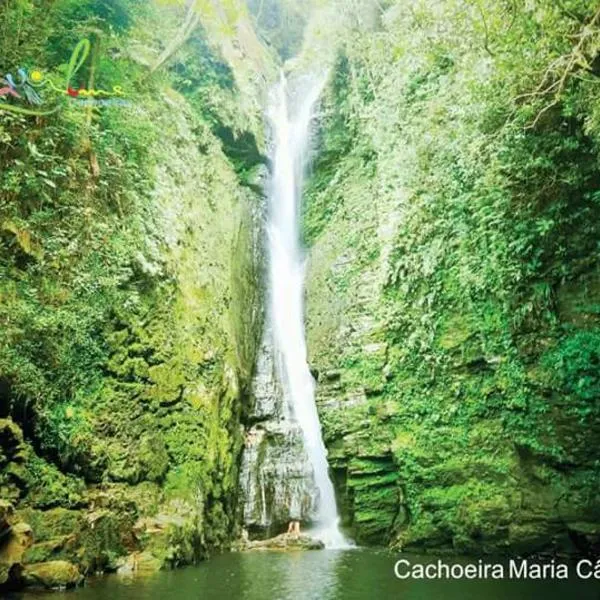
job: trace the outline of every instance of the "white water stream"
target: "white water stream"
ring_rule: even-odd
[[[324,78],[312,81],[298,96],[294,111],[290,109],[287,82],[283,76],[275,92],[269,113],[274,133],[274,160],[270,196],[268,232],[270,317],[273,331],[273,341],[282,386],[294,418],[301,427],[306,450],[314,472],[315,483],[319,493],[315,537],[321,538],[327,547],[339,547],[348,545],[338,526],[339,520],[333,486],[328,472],[327,453],[323,440],[315,400],[315,383],[309,370],[304,325],[304,260],[300,245],[299,225],[301,216],[301,202],[304,174],[310,147],[311,123],[314,109],[324,85]]]

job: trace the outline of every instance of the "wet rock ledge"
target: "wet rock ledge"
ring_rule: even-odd
[[[269,539],[261,540],[245,541],[241,543],[238,549],[242,551],[257,551],[276,550],[281,551],[304,550],[319,550],[324,549],[324,545],[322,541],[311,537],[307,535],[283,534]]]

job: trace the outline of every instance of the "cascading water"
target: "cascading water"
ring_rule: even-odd
[[[304,262],[300,247],[299,224],[301,212],[300,204],[304,174],[309,149],[310,133],[314,107],[320,95],[324,82],[323,78],[313,81],[304,92],[294,113],[290,115],[287,84],[283,75],[274,96],[269,114],[274,133],[274,160],[270,194],[268,233],[269,267],[269,313],[272,329],[274,347],[280,381],[294,418],[301,428],[306,451],[313,469],[315,484],[318,491],[317,528],[315,534],[329,547],[348,545],[338,527],[338,516],[333,486],[328,473],[327,453],[323,441],[315,400],[315,384],[308,366],[304,324]]]

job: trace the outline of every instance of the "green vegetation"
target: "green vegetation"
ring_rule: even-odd
[[[44,87],[39,90],[46,104],[58,107],[51,115],[34,117],[3,110],[4,105],[27,106],[12,99],[0,98],[0,417],[8,419],[0,450],[0,496],[17,506],[17,517],[33,526],[35,542],[25,561],[36,562],[67,558],[84,571],[117,568],[119,556],[147,549],[163,566],[186,563],[227,544],[237,530],[237,458],[242,445],[239,422],[260,331],[258,251],[254,234],[259,195],[248,185],[263,162],[258,124],[259,88],[251,89],[219,45],[228,16],[213,24],[198,5],[201,17],[181,41],[177,36],[187,13],[178,3],[125,2],[9,0],[0,7],[1,73],[37,68],[60,90],[75,46],[82,37],[91,40],[91,53],[74,77],[71,86],[108,90],[121,86],[127,105],[89,106]],[[42,538],[31,514],[43,521],[49,509],[70,510],[85,524],[73,539],[57,527]],[[160,527],[144,524],[146,518],[160,519]]]
[[[307,201],[305,234],[313,256],[309,282],[309,343],[316,369],[340,374],[333,390],[325,381],[320,395],[341,399],[336,410],[323,409],[325,428],[341,478],[347,477],[349,515],[358,525],[359,537],[395,540],[398,545],[473,551],[571,549],[568,531],[585,549],[598,539],[579,535],[580,522],[597,523],[598,461],[598,245],[600,132],[597,51],[600,32],[597,9],[587,2],[389,2],[347,9],[347,25],[338,32],[339,50],[324,109],[322,151],[314,167]],[[370,500],[391,486],[373,481],[371,494],[351,495],[359,481],[351,466],[357,449],[370,460],[395,463],[400,499],[383,511],[371,511]]]

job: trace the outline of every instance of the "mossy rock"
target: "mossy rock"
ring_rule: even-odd
[[[27,485],[27,500],[29,505],[41,509],[49,509],[64,506],[75,508],[85,505],[85,485],[82,480],[72,475],[63,473],[54,465],[34,455],[33,450],[29,448],[29,454],[26,467]]]
[[[184,370],[181,365],[166,363],[150,367],[149,372],[149,379],[154,385],[149,392],[149,396],[154,399],[162,406],[172,406],[182,400],[186,384],[186,379]]]
[[[43,511],[45,510],[27,508],[16,511],[17,516],[27,522],[31,525],[36,543],[48,541],[70,535],[81,530],[84,524],[84,513],[79,510],[71,510],[64,508],[57,508]]]
[[[18,426],[8,419],[0,419],[0,495],[21,501],[18,508],[30,516],[36,540],[26,557],[29,563],[71,562],[84,570],[115,569],[117,557],[143,549],[143,542],[151,545],[161,564],[175,565],[193,561],[212,544],[226,545],[232,534],[236,501],[242,391],[248,387],[262,325],[258,254],[259,194],[243,184],[239,158],[226,157],[219,139],[210,132],[216,118],[256,151],[255,140],[240,115],[237,94],[227,95],[227,107],[216,107],[209,119],[175,90],[167,91],[169,109],[165,111],[156,89],[140,97],[142,121],[111,113],[101,127],[110,133],[97,157],[102,173],[108,176],[111,200],[96,185],[91,192],[88,209],[99,208],[91,230],[87,230],[87,209],[71,216],[50,207],[40,240],[53,256],[48,269],[28,273],[13,265],[12,248],[3,248],[1,271],[4,337],[16,344],[6,344],[0,388],[2,416],[12,410],[27,421],[27,444]],[[158,513],[162,492],[171,497],[190,497],[195,504],[189,515],[175,515],[163,534],[137,540],[132,525],[142,516]],[[58,163],[70,163],[85,179],[90,173],[77,142],[45,155]],[[184,464],[198,465],[195,473],[178,490],[168,488],[168,474]],[[106,161],[121,154],[121,142],[136,155],[136,167],[111,169]],[[163,25],[174,16],[153,8],[132,18]],[[17,197],[12,207],[22,215],[14,222],[28,230],[36,218]],[[56,186],[56,206],[69,204],[69,190]],[[75,27],[78,18],[59,9],[55,17]],[[118,47],[125,38],[111,28],[110,37]],[[43,134],[42,146],[56,142]]]
[[[116,569],[116,559],[130,551],[136,544],[132,534],[134,515],[127,510],[116,512],[105,509],[100,509],[87,513],[62,509],[55,509],[47,511],[38,511],[29,509],[18,513],[29,517],[33,524],[33,534],[36,542],[24,553],[23,560],[24,564],[31,564],[64,560],[77,564],[83,572],[112,570]]]
[[[76,539],[74,533],[73,535],[65,536],[33,544],[30,548],[27,549],[23,556],[23,564],[32,564],[57,560],[67,559],[74,554],[74,543]]]
[[[21,428],[11,419],[0,419],[0,465],[11,459],[19,458],[24,459],[23,453],[25,449],[23,435]]]
[[[415,521],[411,521],[410,526],[403,530],[392,544],[396,548],[405,551],[426,551],[431,549],[440,550],[447,550],[452,548],[453,541],[451,533],[443,528],[441,528],[431,515],[424,515]]]
[[[141,438],[138,454],[144,480],[155,482],[159,482],[163,480],[169,468],[169,458],[164,441],[159,435],[146,435]]]
[[[171,568],[196,562],[201,557],[202,539],[200,525],[200,516],[194,508],[185,502],[178,500],[163,506],[157,515],[140,519],[135,525],[136,536],[143,548],[159,560],[162,568]]]
[[[28,485],[29,476],[26,464],[29,454],[27,446],[24,441],[22,429],[10,419],[0,419],[0,495],[10,501],[17,502],[25,492]]]
[[[51,561],[26,567],[23,573],[23,578],[26,585],[31,586],[54,590],[76,587],[83,582],[83,576],[75,565],[66,561],[58,560],[60,561]]]
[[[558,289],[557,294],[558,314],[562,321],[576,326],[582,328],[591,327],[600,323],[600,271],[596,270],[581,278],[581,280],[564,284]]]
[[[521,554],[529,554],[538,553],[546,551],[553,551],[561,546],[562,539],[564,532],[561,522],[543,521],[538,522],[520,523],[514,523],[510,525],[508,532],[508,541],[512,551]]]
[[[119,513],[104,509],[100,509],[86,515],[84,525],[77,535],[77,546],[76,561],[86,572],[101,571],[114,571],[116,567],[116,559],[128,552],[133,544],[133,539],[131,533],[134,521],[128,513]]]

